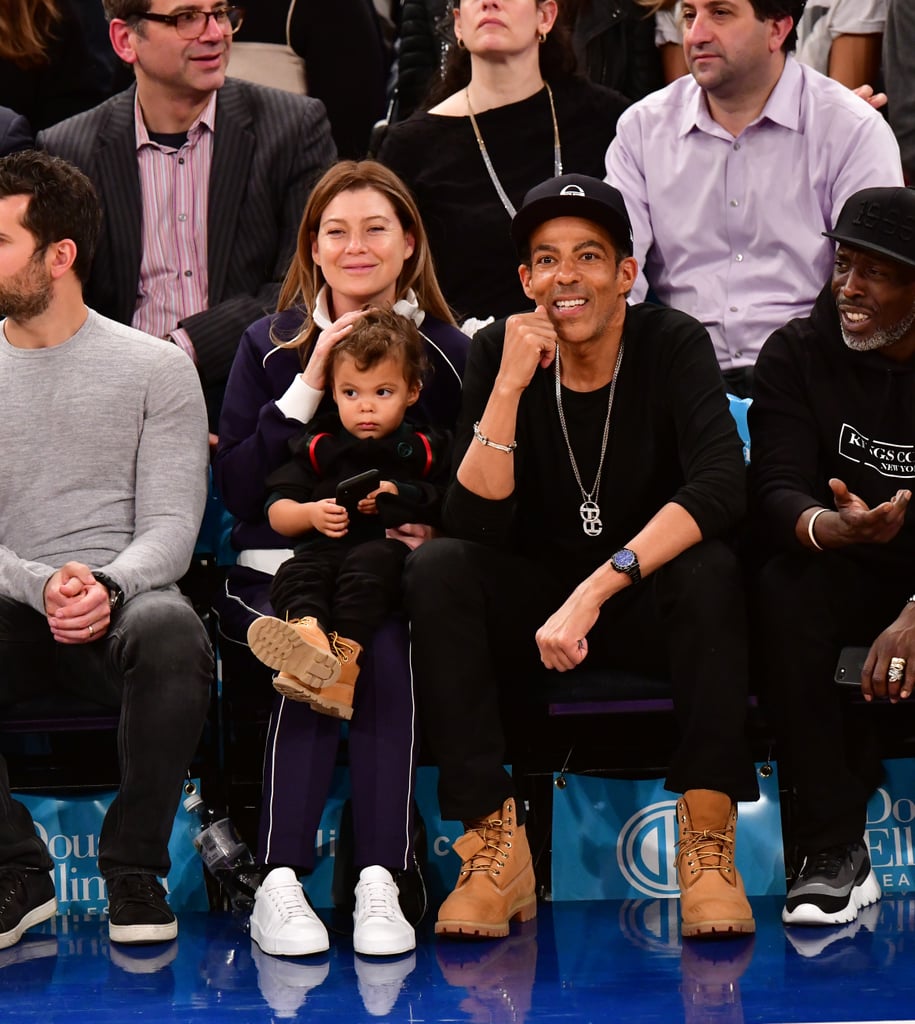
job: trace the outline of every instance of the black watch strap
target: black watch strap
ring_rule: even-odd
[[[113,611],[119,608],[123,605],[125,598],[124,592],[120,586],[106,574],[94,571],[93,576],[96,581],[101,584],[108,590],[110,610]]]

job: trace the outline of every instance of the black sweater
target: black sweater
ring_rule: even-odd
[[[705,329],[695,319],[670,308],[641,304],[627,308],[623,336],[625,348],[615,395],[599,497],[603,530],[598,538],[585,537],[578,509],[582,501],[558,418],[553,367],[538,369],[520,401],[516,433],[515,494],[501,501],[484,500],[468,491],[454,479],[447,493],[443,512],[446,529],[461,537],[512,547],[548,565],[573,587],[630,540],[666,502],[677,502],[694,517],[705,539],[720,535],[739,522],[745,508],[745,474],[741,443],[731,416],[714,352]],[[464,399],[455,444],[454,466],[458,467],[472,439],[472,425],[482,415],[501,361],[505,324],[501,321],[479,332],[472,342],[464,383]],[[596,474],[607,408],[609,385],[595,392],[579,393],[563,389],[563,406],[571,441],[583,483],[590,489]]]

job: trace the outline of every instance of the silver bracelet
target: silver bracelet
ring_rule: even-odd
[[[826,508],[819,508],[809,519],[807,528],[808,536],[813,547],[819,551],[823,551],[824,549],[817,541],[814,534],[814,525],[818,517],[829,510]]]
[[[473,424],[473,435],[478,442],[485,446],[491,447],[507,454],[511,454],[517,449],[517,442],[513,441],[508,445],[506,445],[493,441],[482,434],[479,428],[479,420]]]

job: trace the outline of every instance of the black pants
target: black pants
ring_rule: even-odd
[[[440,769],[439,796],[443,817],[466,820],[489,814],[515,791],[503,767],[505,748],[499,691],[514,685],[513,701],[531,699],[523,691],[526,676],[541,669],[534,631],[565,601],[570,589],[533,561],[469,542],[441,538],[425,543],[409,557],[405,578],[406,600],[412,628],[412,663],[423,734]],[[588,667],[615,667],[670,673],[681,741],[672,756],[666,786],[675,792],[702,787],[724,792],[739,800],[756,800],[759,790],[744,733],[747,703],[746,621],[742,585],[736,559],[726,544],[714,541],[698,544],[636,586],[628,588],[605,604],[589,639]]]
[[[99,868],[104,877],[140,871],[166,876],[169,869],[168,843],[186,771],[194,754],[207,711],[213,667],[212,655],[205,629],[188,601],[174,588],[146,592],[130,599],[116,615],[107,635],[92,644],[60,645],[51,636],[46,619],[32,608],[0,597],[0,706],[17,702],[50,683],[121,710],[118,734],[120,789],[104,820],[99,843]],[[6,764],[0,757],[0,864],[17,864],[49,871],[53,864],[25,806],[11,798]]]
[[[759,686],[777,732],[779,756],[795,789],[796,812],[792,836],[803,854],[861,839],[865,829],[867,801],[883,775],[873,709],[849,704],[849,693],[833,683],[837,659],[842,646],[869,645],[897,617],[912,589],[911,566],[901,565],[894,574],[856,561],[837,551],[810,552],[800,551],[776,556],[761,569],[755,596],[754,659],[760,671]]]
[[[413,865],[414,789],[418,737],[409,662],[407,628],[401,616],[387,619],[364,654],[353,702],[353,717],[346,725],[353,814],[354,864],[406,869]],[[265,750],[258,855],[262,863],[313,869],[315,862],[315,837],[333,779],[341,733],[341,720],[314,712],[309,704],[290,700],[273,690],[273,708]],[[268,599],[271,577],[242,566],[232,566],[228,573],[224,598],[217,601],[221,634],[228,645],[246,644],[247,629],[257,616],[276,614]]]
[[[726,389],[729,393],[741,398],[753,398],[753,367],[740,367],[722,371]]]
[[[270,600],[278,616],[294,618],[314,616],[325,631],[333,630],[365,647],[381,624],[400,606],[403,569],[409,548],[399,540],[383,538],[352,546],[341,543],[310,548],[283,563],[277,571],[270,589]]]

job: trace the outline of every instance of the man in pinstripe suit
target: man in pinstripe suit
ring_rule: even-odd
[[[241,23],[241,11],[217,0],[200,5],[179,0],[104,0],[112,45],[120,58],[135,69],[136,85],[90,110],[52,127],[39,135],[39,145],[81,167],[95,183],[105,212],[103,230],[86,293],[87,302],[104,315],[174,341],[195,360],[207,394],[211,422],[215,422],[237,343],[247,325],[275,307],[279,285],[293,252],[299,220],[312,182],[336,156],[324,108],[319,101],[225,78],[232,35]]]

